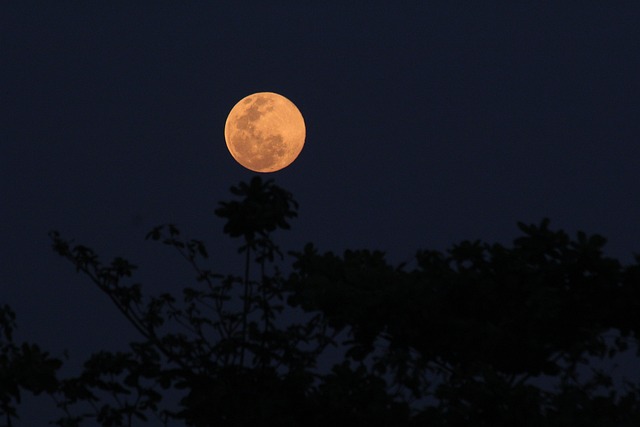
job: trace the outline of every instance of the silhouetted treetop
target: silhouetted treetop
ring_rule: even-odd
[[[254,176],[248,185],[242,181],[238,186],[231,186],[232,195],[243,197],[240,201],[221,202],[220,207],[215,210],[217,216],[227,219],[227,223],[224,226],[224,232],[232,237],[238,237],[242,236],[251,241],[257,236],[266,237],[268,233],[278,228],[285,229],[290,229],[289,219],[297,217],[298,204],[293,198],[292,194],[274,184],[272,180],[263,181],[259,176]]]
[[[174,223],[153,228],[146,237],[175,249],[193,269],[194,287],[183,287],[181,294],[145,295],[142,285],[130,282],[137,267],[121,257],[104,263],[92,249],[51,233],[53,248],[106,294],[141,337],[125,352],[98,351],[85,363],[83,373],[73,378],[56,378],[60,362],[32,345],[18,346],[11,341],[14,317],[7,307],[0,311],[0,412],[11,424],[20,390],[51,393],[62,412],[56,426],[79,426],[91,420],[102,426],[131,425],[147,420],[154,425],[223,426],[273,425],[432,426],[635,426],[640,424],[640,385],[636,377],[617,381],[607,367],[616,355],[636,346],[640,330],[640,256],[628,267],[604,254],[605,238],[580,232],[573,237],[561,230],[553,230],[547,218],[536,224],[517,223],[521,234],[508,245],[463,240],[446,251],[417,250],[413,264],[391,265],[381,251],[347,250],[342,255],[321,251],[310,243],[285,260],[271,232],[290,228],[289,221],[297,216],[298,205],[290,193],[271,182],[258,177],[230,188],[235,200],[221,202],[215,214],[225,219],[224,233],[241,239],[238,250],[244,255],[244,270],[235,274],[208,269],[208,249],[202,240],[185,238]],[[278,268],[277,262],[290,262],[290,270]],[[177,401],[166,398],[167,393],[179,394]]]

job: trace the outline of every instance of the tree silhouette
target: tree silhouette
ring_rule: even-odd
[[[640,271],[638,265],[622,268],[619,261],[603,256],[604,237],[579,233],[574,241],[565,232],[549,230],[549,220],[543,220],[539,226],[518,224],[524,236],[515,239],[513,248],[467,241],[454,246],[445,254],[433,251],[420,251],[416,254],[417,268],[409,272],[387,265],[381,253],[365,251],[347,251],[342,258],[330,253],[321,255],[310,245],[296,255],[296,274],[289,283],[295,288],[289,302],[311,311],[321,311],[326,322],[337,329],[348,328],[352,336],[347,354],[357,361],[369,358],[376,375],[390,374],[394,384],[406,387],[415,398],[436,397],[438,404],[419,413],[416,418],[442,425],[633,425],[638,422],[638,387],[628,382],[624,391],[615,388],[608,373],[590,366],[589,360],[611,358],[634,343],[639,331]],[[547,389],[532,384],[543,375],[551,383]],[[616,338],[611,344],[606,336],[617,332]],[[375,346],[383,346],[383,352],[374,353]]]
[[[130,426],[145,420],[164,426],[176,421],[192,426],[300,425],[325,426],[336,423],[363,426],[633,426],[640,424],[640,386],[635,378],[625,378],[624,384],[614,384],[613,375],[592,361],[606,361],[635,346],[640,329],[640,256],[629,267],[603,254],[604,238],[579,232],[575,238],[551,229],[546,218],[538,225],[517,224],[523,234],[510,247],[467,240],[444,252],[418,250],[413,268],[389,265],[382,252],[364,250],[320,253],[311,243],[294,253],[290,272],[277,268],[285,257],[272,238],[275,231],[289,229],[298,207],[290,192],[258,177],[230,189],[236,200],[221,203],[215,214],[226,220],[223,232],[241,241],[238,250],[246,261],[241,275],[224,275],[206,268],[207,250],[203,241],[184,238],[174,224],[155,227],[146,237],[175,249],[193,269],[196,286],[184,288],[181,295],[144,296],[140,284],[128,284],[136,266],[119,257],[104,265],[92,250],[64,239],[56,232],[51,233],[54,249],[101,289],[141,335],[127,352],[98,352],[87,361],[78,377],[59,379],[55,374],[61,363],[34,346],[17,347],[11,340],[13,316],[9,310],[0,311],[5,340],[0,341],[0,410],[10,426],[21,389],[54,395],[63,414],[54,424],[61,426],[78,426],[91,419],[103,426]],[[323,369],[319,362],[331,350],[331,367]],[[177,404],[165,399],[169,391],[180,395]]]
[[[61,361],[52,357],[48,353],[43,351],[36,344],[24,343],[18,346],[13,339],[13,332],[16,326],[15,321],[15,314],[6,304],[0,307],[0,410],[1,422],[6,422],[6,426],[12,426],[12,419],[17,417],[16,405],[21,402],[21,391],[28,391],[35,394],[46,393],[53,393],[57,388],[56,372],[61,367]]]

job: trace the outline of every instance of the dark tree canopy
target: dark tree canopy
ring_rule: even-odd
[[[195,272],[194,287],[185,287],[180,295],[144,296],[141,285],[129,283],[136,267],[120,257],[106,264],[88,247],[74,244],[52,231],[53,248],[104,293],[141,336],[126,352],[101,351],[86,361],[83,372],[75,378],[59,378],[60,361],[33,345],[13,343],[14,315],[7,306],[0,310],[0,413],[8,426],[16,416],[21,391],[51,394],[62,412],[55,426],[134,426],[148,420],[152,425],[225,426],[271,425],[438,426],[640,426],[640,385],[637,378],[625,378],[623,384],[614,383],[612,373],[591,362],[606,361],[627,350],[636,349],[640,328],[640,256],[628,267],[603,254],[605,238],[580,232],[574,237],[551,228],[547,218],[537,225],[518,224],[521,234],[510,246],[465,240],[445,252],[418,250],[411,265],[390,265],[382,252],[365,250],[322,253],[310,243],[298,252],[290,252],[291,267],[279,268],[286,259],[272,237],[275,231],[289,229],[298,207],[290,192],[258,177],[230,189],[235,199],[221,204],[215,213],[226,221],[223,232],[240,240],[239,251],[245,258],[245,269],[239,274],[223,274],[206,268],[207,248],[201,240],[184,238],[174,224],[155,227],[146,237],[176,249]],[[166,401],[167,392],[180,395],[177,403]]]

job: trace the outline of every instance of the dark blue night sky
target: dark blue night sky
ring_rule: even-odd
[[[574,2],[430,2],[426,1],[316,2],[165,2],[4,2],[0,7],[0,208],[1,221],[0,302],[10,304],[18,314],[19,338],[37,342],[57,356],[69,349],[72,371],[94,350],[123,348],[136,336],[104,295],[51,250],[47,233],[52,229],[91,247],[107,259],[120,254],[141,267],[137,278],[149,293],[176,291],[193,282],[187,265],[166,248],[143,239],[154,225],[173,221],[188,235],[207,241],[213,267],[226,274],[238,268],[237,243],[222,235],[223,222],[212,214],[219,201],[230,199],[229,187],[255,175],[237,164],[227,151],[222,133],[226,116],[236,102],[252,92],[273,91],[292,99],[306,119],[307,141],[301,156],[286,170],[265,176],[293,193],[301,208],[291,231],[276,238],[286,250],[296,250],[311,240],[322,250],[381,249],[395,264],[410,259],[418,248],[442,250],[464,238],[506,243],[518,235],[516,221],[535,223],[548,216],[553,228],[602,234],[609,239],[608,253],[627,262],[640,250],[640,25],[640,3]]]

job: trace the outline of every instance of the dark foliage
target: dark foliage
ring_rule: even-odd
[[[191,426],[303,425],[404,426],[640,426],[638,378],[628,378],[616,385],[612,373],[598,366],[622,352],[635,348],[640,326],[640,257],[629,267],[603,254],[604,238],[579,232],[575,238],[551,229],[546,218],[538,225],[517,224],[522,233],[511,246],[465,241],[444,252],[418,250],[413,268],[389,265],[382,252],[364,250],[321,254],[311,243],[293,256],[292,271],[284,275],[276,266],[284,257],[272,238],[273,231],[290,228],[289,220],[296,217],[297,204],[287,191],[257,177],[230,190],[239,200],[221,203],[215,214],[225,219],[224,233],[242,240],[238,251],[245,256],[245,268],[241,275],[224,275],[204,267],[208,253],[203,241],[183,238],[175,224],[156,227],[146,237],[174,248],[194,268],[196,287],[183,289],[181,297],[167,294],[145,297],[139,284],[127,284],[136,267],[120,257],[105,265],[92,250],[51,233],[54,248],[105,293],[142,337],[124,353],[101,352],[90,357],[78,378],[57,379],[55,374],[61,363],[32,345],[16,346],[11,340],[14,318],[8,307],[0,311],[0,410],[10,424],[21,390],[53,394],[64,414],[54,424],[61,426],[78,426],[91,419],[103,426],[128,426],[147,420],[155,425],[169,425],[173,420]],[[323,370],[318,362],[331,350],[333,365]],[[168,389],[181,394],[175,406],[164,399]]]
[[[15,314],[7,305],[0,306],[0,417],[0,422],[6,421],[6,426],[11,426],[13,418],[18,418],[16,407],[21,401],[21,391],[28,391],[37,395],[43,393],[53,393],[57,388],[56,372],[63,363],[59,360],[52,357],[46,352],[42,351],[37,345],[28,343],[16,344],[13,340],[13,332],[15,328]]]

